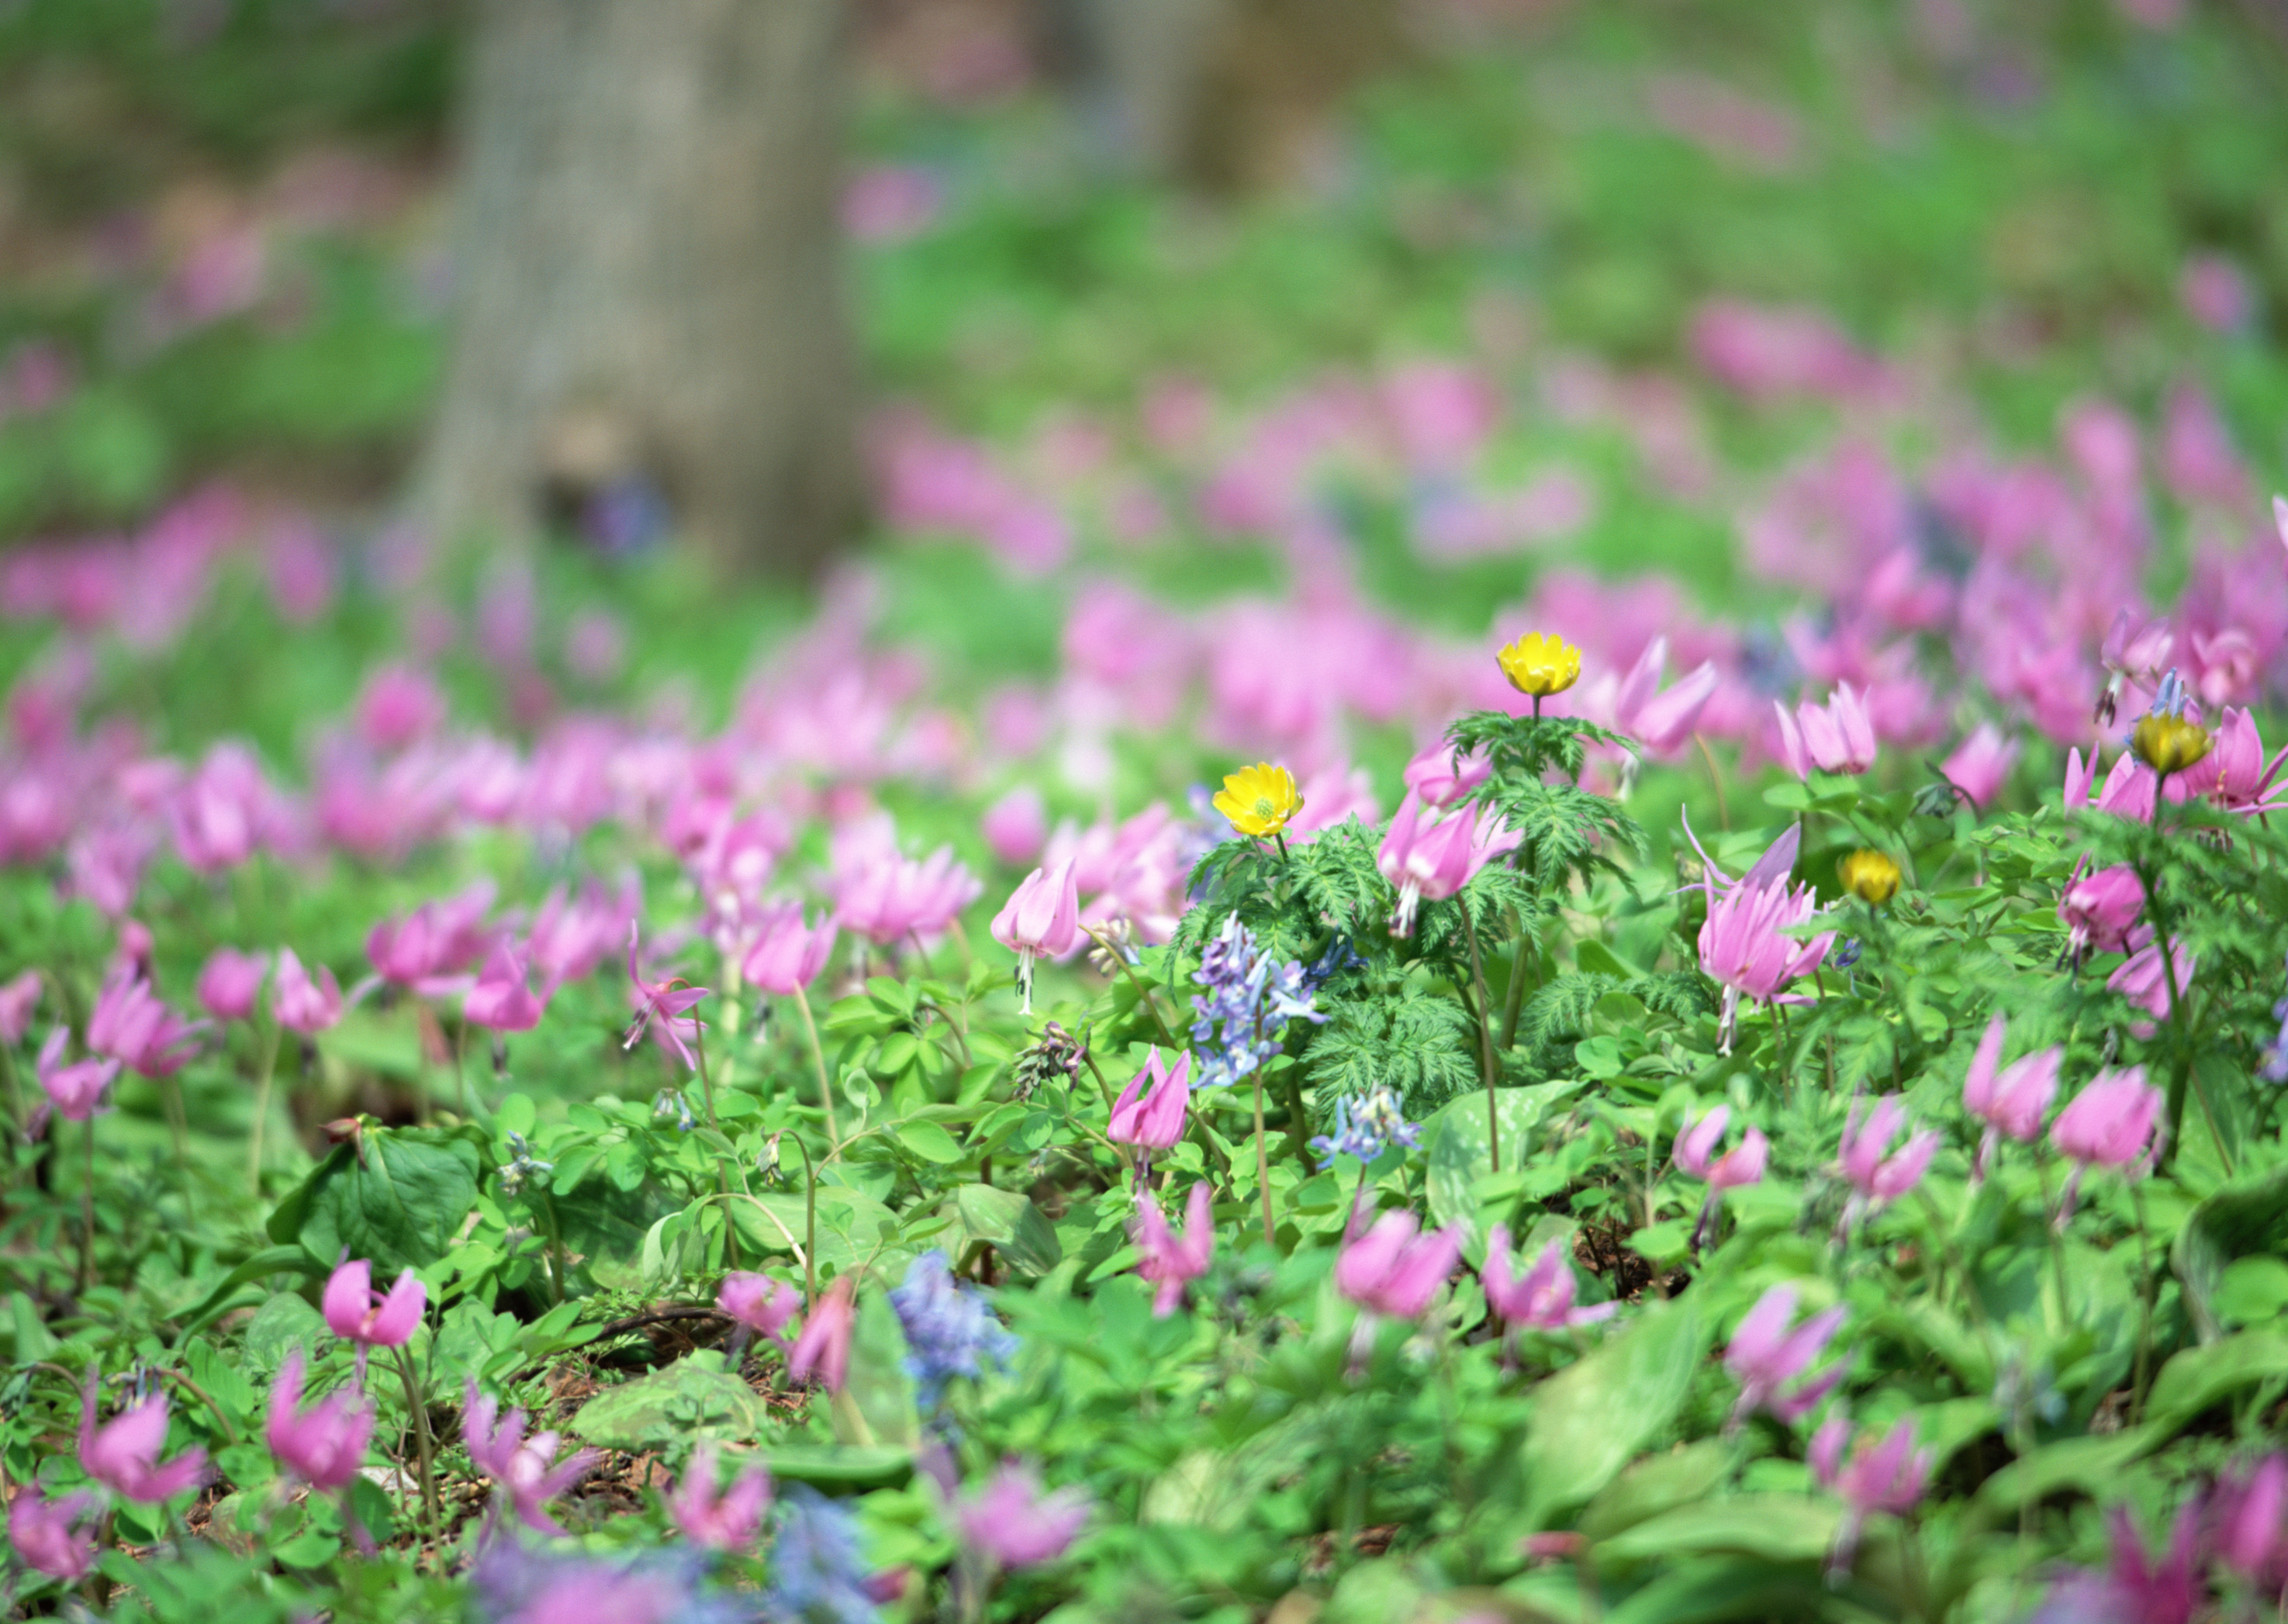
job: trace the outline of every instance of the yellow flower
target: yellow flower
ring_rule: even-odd
[[[1890,900],[1900,888],[1903,875],[1900,867],[1888,854],[1861,848],[1841,860],[1837,867],[1843,887],[1871,906],[1879,906]]]
[[[1513,688],[1537,700],[1567,690],[1578,680],[1583,659],[1578,647],[1566,644],[1561,636],[1536,632],[1524,635],[1498,652],[1498,661]]]
[[[2138,721],[2130,740],[2133,752],[2164,778],[2195,765],[2212,751],[2214,741],[2203,725],[2187,718],[2156,713],[2148,715]]]
[[[1304,805],[1293,775],[1284,767],[1260,762],[1227,775],[1212,804],[1242,834],[1259,838],[1276,835]]]

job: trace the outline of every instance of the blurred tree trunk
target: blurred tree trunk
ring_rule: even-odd
[[[807,572],[852,533],[861,511],[854,343],[845,307],[838,211],[846,70],[843,0],[479,0],[463,119],[456,264],[457,331],[443,402],[417,490],[417,511],[442,535],[530,535],[546,516],[617,494],[663,504],[674,527],[724,571]]]
[[[1398,0],[1048,0],[1047,31],[1088,107],[1118,148],[1140,167],[1210,194],[1225,194],[1291,183],[1308,174],[1323,152],[1339,105],[1360,82],[1400,59],[1404,47]]]

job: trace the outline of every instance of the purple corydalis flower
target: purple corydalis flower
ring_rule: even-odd
[[[69,1037],[69,1029],[60,1025],[52,1029],[38,1055],[36,1076],[47,1098],[24,1127],[28,1138],[39,1133],[51,1110],[68,1121],[86,1122],[99,1110],[106,1091],[122,1069],[118,1060],[87,1058],[66,1064],[64,1057]]]
[[[1511,1329],[1559,1330],[1600,1322],[1617,1312],[1617,1303],[1575,1308],[1577,1283],[1563,1242],[1552,1240],[1523,1276],[1516,1275],[1508,1226],[1497,1223],[1490,1232],[1486,1259],[1479,1273],[1490,1308]]]
[[[846,1385],[848,1360],[854,1324],[855,1277],[845,1274],[834,1280],[806,1316],[788,1359],[789,1374],[797,1382],[816,1378],[831,1392],[840,1392]]]
[[[555,1431],[542,1432],[527,1440],[523,1433],[529,1417],[520,1407],[501,1415],[497,1399],[481,1392],[472,1379],[465,1394],[462,1434],[473,1464],[501,1489],[520,1521],[536,1532],[563,1536],[567,1532],[546,1512],[545,1505],[576,1484],[603,1458],[599,1452],[583,1449],[559,1464],[555,1457],[562,1441]]]
[[[2055,1094],[2064,1050],[2061,1045],[2024,1057],[1997,1072],[2007,1026],[2004,1017],[1997,1015],[1989,1025],[1974,1053],[1963,1089],[1964,1106],[1988,1124],[1974,1168],[1974,1181],[1983,1177],[1999,1137],[2005,1135],[2022,1143],[2031,1143],[2039,1137],[2043,1117]]]
[[[746,981],[765,993],[790,998],[807,988],[822,970],[838,938],[838,927],[830,917],[823,919],[815,926],[806,926],[800,904],[790,902],[766,915],[759,923],[757,937],[740,967]]]
[[[1183,1134],[1188,1112],[1190,1054],[1180,1054],[1173,1066],[1164,1066],[1158,1047],[1152,1048],[1144,1065],[1121,1092],[1112,1108],[1107,1136],[1114,1144],[1132,1145],[1143,1151],[1165,1150],[1174,1145]]]
[[[1848,1509],[1831,1557],[1831,1572],[1847,1571],[1867,1518],[1880,1511],[1903,1517],[1921,1501],[1934,1459],[1929,1450],[1917,1448],[1917,1431],[1912,1417],[1903,1417],[1879,1441],[1871,1431],[1861,1434],[1847,1464],[1842,1456],[1853,1432],[1848,1422],[1839,1415],[1831,1417],[1815,1433],[1807,1454],[1814,1475],[1822,1486],[1843,1499]]]
[[[1762,1409],[1790,1424],[1807,1414],[1842,1378],[1846,1362],[1839,1359],[1814,1376],[1805,1374],[1848,1315],[1839,1304],[1791,1328],[1799,1298],[1795,1286],[1784,1283],[1770,1287],[1743,1319],[1723,1356],[1723,1363],[1742,1387],[1731,1422],[1736,1426],[1755,1411]]]
[[[192,1039],[206,1024],[187,1022],[158,998],[139,970],[126,967],[114,971],[106,980],[90,1013],[85,1039],[91,1052],[118,1059],[142,1075],[155,1078],[171,1075],[193,1057]]]
[[[1460,1257],[1461,1232],[1451,1226],[1426,1235],[1418,1233],[1419,1221],[1412,1211],[1402,1208],[1382,1214],[1362,1232],[1358,1229],[1366,1213],[1362,1205],[1354,1212],[1349,1233],[1338,1257],[1333,1278],[1340,1294],[1370,1313],[1409,1319],[1420,1317]]]
[[[512,945],[504,940],[497,944],[464,1001],[464,1017],[473,1026],[497,1032],[524,1032],[536,1027],[555,989],[551,986],[536,994],[529,986],[527,962]]]
[[[1884,1096],[1863,1115],[1857,1101],[1851,1106],[1839,1148],[1839,1165],[1855,1192],[1843,1216],[1846,1228],[1857,1217],[1873,1215],[1914,1188],[1924,1176],[1941,1139],[1935,1130],[1917,1130],[1896,1153],[1885,1154],[1908,1121],[1904,1106],[1896,1096]]]
[[[1017,1339],[1004,1327],[983,1291],[955,1279],[944,1252],[934,1248],[914,1259],[900,1285],[886,1294],[910,1349],[904,1367],[917,1381],[918,1403],[926,1412],[940,1406],[949,1383],[956,1377],[980,1378],[988,1365],[1005,1368],[1018,1349]]]
[[[688,1013],[709,993],[709,989],[691,986],[679,978],[662,982],[647,981],[639,964],[640,926],[630,923],[626,961],[631,982],[631,1000],[637,1012],[623,1041],[623,1049],[632,1049],[649,1029],[655,1042],[677,1054],[687,1069],[696,1071],[698,1063],[689,1043],[703,1031],[705,1024]]]
[[[162,1502],[205,1481],[207,1455],[203,1448],[189,1448],[162,1467],[157,1461],[169,1430],[169,1406],[163,1393],[156,1393],[133,1405],[100,1427],[96,1424],[99,1374],[91,1367],[87,1375],[78,1442],[79,1460],[90,1477],[131,1500],[149,1503]]]
[[[37,1489],[26,1485],[8,1505],[9,1543],[30,1567],[46,1577],[73,1583],[85,1577],[94,1565],[99,1497],[83,1490],[53,1501],[44,1499]]]
[[[1184,1231],[1180,1234],[1172,1230],[1151,1193],[1140,1190],[1133,1236],[1139,1255],[1136,1269],[1139,1277],[1155,1285],[1153,1317],[1164,1319],[1180,1304],[1188,1282],[1204,1274],[1212,1257],[1215,1236],[1210,1185],[1204,1181],[1195,1184],[1188,1197]]]
[[[322,1297],[322,1314],[335,1335],[356,1343],[359,1379],[362,1381],[369,1350],[373,1347],[399,1347],[409,1342],[425,1310],[425,1288],[409,1268],[402,1271],[385,1295],[372,1289],[370,1261],[358,1258],[342,1263],[330,1275]]]
[[[719,1311],[756,1334],[776,1342],[781,1330],[801,1307],[801,1295],[793,1287],[761,1272],[734,1272],[727,1275],[719,1286],[716,1306]]]
[[[2073,879],[2067,886],[2059,906],[2060,919],[2069,926],[2070,949],[2077,956],[2086,951],[2126,952],[2130,946],[2130,934],[2141,912],[2146,899],[2143,885],[2133,868],[2126,865],[2118,865]]]
[[[2147,1083],[2143,1066],[2101,1071],[2061,1111],[2050,1128],[2053,1145],[2075,1163],[2062,1200],[2058,1222],[2061,1228],[2070,1219],[2080,1182],[2090,1168],[2102,1166],[2140,1175],[2159,1147],[2156,1130],[2165,1098],[2160,1089]]]
[[[223,1020],[250,1020],[258,1003],[260,991],[268,966],[267,955],[260,953],[242,953],[226,947],[216,949],[203,967],[196,984],[196,994],[202,1006],[214,1018]]]
[[[748,1465],[727,1490],[719,1490],[717,1452],[713,1440],[702,1438],[665,1505],[670,1517],[688,1543],[709,1549],[727,1552],[751,1549],[760,1531],[761,1519],[771,1503],[773,1485],[769,1474],[759,1463]]]
[[[956,1504],[955,1519],[965,1543],[993,1564],[1010,1569],[1029,1569],[1063,1556],[1089,1517],[1092,1501],[1085,1491],[1075,1487],[1045,1493],[1037,1470],[1015,1460],[1005,1460],[982,1489],[963,1496]]]
[[[1824,707],[1803,701],[1791,717],[1785,707],[1775,701],[1784,762],[1799,779],[1807,779],[1814,767],[1830,772],[1860,774],[1870,769],[1878,753],[1872,725],[1861,695],[1847,683],[1839,683]]]
[[[266,1434],[270,1451],[282,1466],[316,1489],[339,1490],[357,1474],[375,1427],[377,1411],[372,1404],[360,1402],[353,1390],[339,1390],[305,1411],[301,1406],[306,1359],[298,1347],[286,1356],[273,1383]]]
[[[1036,957],[1060,957],[1072,951],[1081,939],[1075,864],[1068,860],[1051,869],[1035,868],[1019,885],[990,924],[994,939],[1018,955],[1017,981],[1022,1002],[1021,1013],[1029,1015]]]
[[[338,982],[330,968],[319,966],[314,979],[291,947],[280,950],[272,994],[273,1015],[282,1027],[308,1037],[330,1028],[340,1021],[344,1000]]]
[[[33,1015],[42,994],[43,980],[38,971],[28,970],[0,986],[0,1042],[12,1047],[21,1042],[28,1033]]]

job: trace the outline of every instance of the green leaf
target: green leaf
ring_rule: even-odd
[[[242,1335],[242,1356],[250,1366],[260,1372],[274,1372],[294,1347],[314,1351],[326,1347],[333,1337],[318,1310],[301,1296],[291,1292],[282,1292],[266,1300],[244,1327]]]
[[[991,1245],[1013,1271],[1034,1279],[1046,1274],[1062,1262],[1063,1251],[1054,1228],[1029,1199],[1020,1192],[979,1184],[960,1185],[953,1193],[953,1214],[958,1231],[957,1262],[973,1243],[982,1241]]]
[[[2281,1167],[2259,1177],[2232,1183],[2196,1205],[2181,1226],[2171,1248],[2171,1264],[2184,1288],[2184,1295],[2202,1343],[2213,1343],[2223,1335],[2214,1300],[2228,1264],[2245,1252],[2268,1250],[2288,1219],[2288,1167]]]
[[[724,1355],[708,1349],[679,1360],[649,1375],[597,1393],[574,1416],[569,1429],[586,1441],[608,1447],[634,1451],[679,1440],[708,1437],[721,1441],[746,1441],[760,1437],[768,1423],[768,1411],[761,1397],[724,1366]]]
[[[1621,1564],[1687,1557],[1734,1554],[1780,1564],[1818,1562],[1831,1548],[1840,1525],[1842,1508],[1831,1501],[1795,1495],[1751,1493],[1685,1506],[1645,1520],[1597,1546],[1599,1564]]]
[[[883,1446],[790,1446],[764,1451],[758,1456],[775,1478],[807,1484],[822,1489],[856,1492],[870,1489],[902,1487],[913,1476],[913,1457],[909,1450]]]
[[[2147,1410],[2147,1428],[2160,1437],[2167,1437],[2242,1389],[2256,1384],[2288,1383],[2288,1335],[2268,1330],[2241,1333],[2209,1345],[2183,1350],[2164,1365],[2151,1390]]]
[[[431,1264],[444,1255],[477,1199],[480,1164],[478,1149],[459,1133],[368,1127],[354,1144],[339,1145],[274,1211],[266,1227],[270,1239],[282,1244],[297,1243],[318,1264],[330,1268],[345,1249],[351,1257],[370,1259],[378,1277]]]
[[[275,1274],[288,1271],[312,1277],[325,1272],[299,1246],[279,1246],[263,1249],[234,1268],[182,1316],[181,1335],[187,1339],[225,1312],[241,1288]]]
[[[889,1446],[910,1451],[920,1447],[920,1426],[914,1384],[904,1366],[909,1351],[900,1321],[885,1293],[864,1293],[857,1308],[845,1389],[835,1397],[833,1414],[837,1440],[844,1445]],[[851,1425],[853,1412],[862,1425]]]
[[[1578,1531],[1592,1541],[1602,1541],[1657,1516],[1704,1498],[1723,1480],[1731,1465],[1731,1451],[1717,1439],[1706,1439],[1634,1463],[1597,1494],[1578,1522]]]
[[[1532,1417],[1521,1454],[1537,1526],[1555,1510],[1589,1500],[1672,1424],[1684,1404],[1694,1371],[1704,1353],[1710,1334],[1692,1297],[1649,1306],[1637,1320],[1587,1356],[1541,1384],[1534,1392]]]
[[[944,1129],[931,1121],[909,1120],[894,1125],[891,1130],[895,1142],[903,1149],[922,1160],[941,1166],[960,1162],[965,1153],[960,1145]]]
[[[1439,1225],[1460,1223],[1474,1225],[1478,1209],[1474,1188],[1477,1180],[1493,1170],[1486,1099],[1482,1092],[1457,1097],[1434,1113],[1423,1126],[1428,1201],[1432,1219]],[[1577,1078],[1496,1090],[1494,1099],[1499,1124],[1502,1167],[1517,1168],[1531,1145],[1534,1129],[1553,1113],[1553,1108],[1584,1085]]]

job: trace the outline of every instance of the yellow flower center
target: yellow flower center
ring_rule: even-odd
[[[1880,906],[1892,899],[1900,888],[1903,874],[1896,861],[1883,852],[1864,849],[1856,851],[1841,860],[1837,868],[1844,888],[1871,906]]]
[[[2163,777],[2193,766],[2211,754],[2214,741],[2205,726],[2189,718],[2150,713],[2138,721],[2131,738],[2132,750]]]

